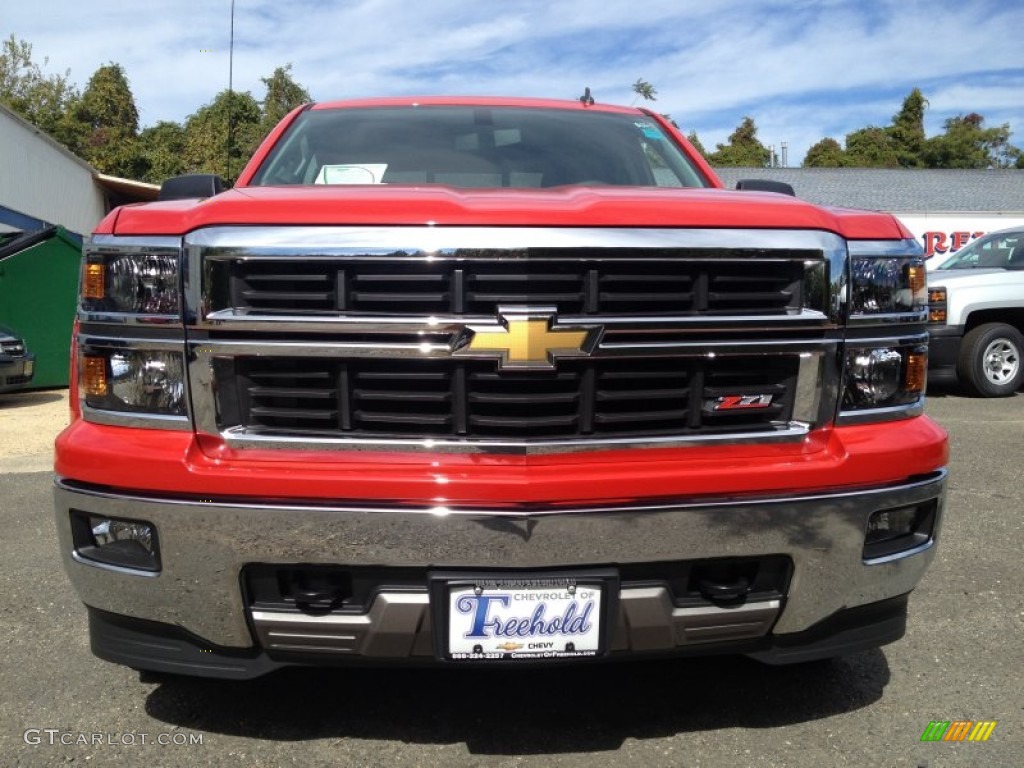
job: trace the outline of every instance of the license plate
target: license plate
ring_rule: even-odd
[[[482,579],[448,584],[447,658],[451,660],[551,659],[598,656],[603,650],[602,635],[607,583],[600,580],[579,581],[563,578],[525,579]]]

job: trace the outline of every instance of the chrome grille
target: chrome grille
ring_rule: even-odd
[[[231,446],[534,453],[633,445],[673,445],[702,440],[796,440],[835,417],[849,247],[838,235],[808,230],[474,227],[297,227],[216,227],[186,236],[186,285],[193,411],[197,432],[222,436]],[[550,329],[588,329],[590,342],[576,349],[548,348],[549,357],[513,364],[501,342],[512,338],[511,322],[546,318]],[[528,347],[543,355],[547,340]]]

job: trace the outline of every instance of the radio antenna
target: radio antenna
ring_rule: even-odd
[[[233,85],[233,53],[234,31],[234,22],[235,0],[231,0],[230,19],[229,60],[228,115],[226,158],[225,176],[230,180],[231,172],[231,154],[233,146],[233,114],[234,110]]]

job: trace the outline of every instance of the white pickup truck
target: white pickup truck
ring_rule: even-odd
[[[929,323],[930,343],[929,376],[933,381],[955,381],[972,394],[984,397],[1008,396],[1020,390],[1024,381],[1024,228],[1014,228],[991,233],[972,242],[929,273]]]

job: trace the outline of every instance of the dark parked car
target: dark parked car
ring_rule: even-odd
[[[19,337],[10,329],[0,325],[0,393],[12,391],[22,388],[30,382],[34,373],[35,361],[35,356],[30,354],[23,339]]]

